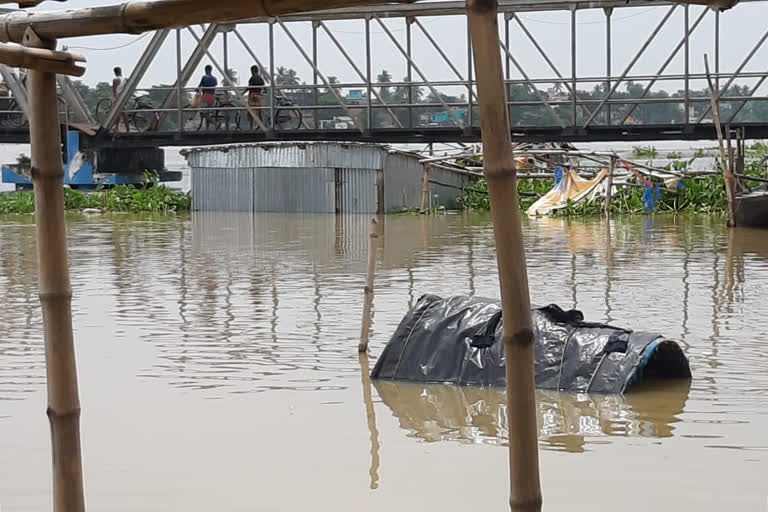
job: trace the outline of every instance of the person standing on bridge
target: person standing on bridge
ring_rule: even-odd
[[[112,105],[116,104],[119,96],[125,87],[127,80],[123,75],[121,67],[116,67],[113,69],[114,75],[112,83]],[[130,132],[129,121],[128,115],[123,110],[123,120],[126,128],[126,132]],[[118,132],[119,130],[119,121],[118,123]]]
[[[249,111],[251,115],[250,120],[250,129],[253,129],[254,120],[258,115],[258,119],[261,120],[261,111],[260,109],[263,103],[263,89],[265,82],[263,78],[261,77],[259,67],[258,65],[251,65],[251,75],[248,82],[248,101]]]
[[[200,82],[198,89],[199,92],[202,96],[202,102],[205,107],[212,108],[215,103],[215,89],[218,85],[218,80],[212,75],[212,67],[210,64],[205,66],[205,73]],[[204,116],[206,123],[206,130],[209,126],[210,116],[207,112]]]

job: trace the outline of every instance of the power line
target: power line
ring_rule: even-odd
[[[80,46],[71,46],[64,48],[67,49],[85,50],[92,51],[108,51],[120,49],[127,47],[136,43],[140,41],[152,33],[148,32],[127,43],[120,45],[112,47],[103,48],[99,48]]]

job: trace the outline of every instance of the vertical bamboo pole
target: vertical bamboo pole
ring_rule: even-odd
[[[608,171],[606,187],[605,210],[605,216],[609,219],[611,215],[611,211],[612,189],[616,158],[612,156],[610,159],[609,169]]]
[[[484,173],[487,180],[497,254],[503,313],[503,339],[505,350],[510,466],[510,507],[513,512],[540,512],[542,503],[540,488],[534,375],[533,370],[533,334],[525,257],[517,192],[516,174],[507,112],[500,51],[496,0],[467,0],[467,10],[473,43],[484,156]]]
[[[721,155],[721,167],[724,178],[726,193],[728,216],[728,227],[735,227],[735,215],[733,201],[733,176],[732,171],[729,167],[723,141],[722,127],[719,112],[719,101],[717,97],[717,92],[714,88],[710,74],[707,55],[705,54],[704,59],[706,75],[710,94],[711,108],[713,115],[713,120],[718,138],[720,157]]]
[[[374,281],[376,262],[376,255],[378,243],[377,221],[372,217],[371,221],[369,237],[368,260],[366,283],[364,290],[364,304],[361,331],[360,341],[358,349],[360,353],[367,352],[369,337],[369,333],[371,322],[371,313],[374,290]]]
[[[29,125],[31,146],[32,178],[34,189],[39,275],[39,293],[42,306],[46,361],[48,401],[47,414],[50,424],[52,447],[53,477],[53,503],[55,512],[84,512],[84,501],[79,425],[80,409],[71,314],[71,291],[68,266],[67,235],[64,213],[63,172],[57,105],[56,77],[53,73],[29,70],[29,100],[30,112]],[[24,39],[27,46],[40,47],[45,45],[32,33],[28,32]]]
[[[422,186],[421,209],[421,213],[426,213],[429,208],[429,164],[424,163],[423,168],[423,182]]]

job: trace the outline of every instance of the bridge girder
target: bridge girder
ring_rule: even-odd
[[[719,93],[722,102],[734,104],[734,109],[724,114],[724,121],[735,123],[746,104],[768,100],[756,92],[768,78],[768,72],[745,71],[747,65],[768,38],[768,29],[741,62],[735,72],[721,74],[719,63],[719,11],[702,9],[690,19],[688,5],[650,0],[499,0],[499,9],[504,21],[500,41],[507,71],[505,78],[510,91],[521,85],[531,92],[531,99],[510,99],[507,106],[510,111],[537,109],[547,115],[550,123],[561,124],[562,136],[606,124],[619,126],[613,132],[619,140],[621,128],[630,125],[633,115],[649,104],[678,103],[684,125],[707,123],[706,98],[691,97],[690,81],[703,79],[703,75],[690,72],[690,38],[707,16],[715,16],[714,48],[715,79],[726,83]],[[348,124],[366,134],[388,127],[421,130],[419,112],[442,110],[459,133],[469,133],[479,124],[475,114],[476,88],[471,72],[473,65],[467,37],[466,72],[456,55],[448,55],[418,18],[462,15],[466,13],[464,1],[442,1],[334,9],[274,17],[248,18],[239,23],[265,23],[271,35],[275,28],[284,31],[292,44],[312,70],[313,84],[290,87],[275,85],[274,39],[272,35],[267,43],[269,60],[266,64],[260,60],[235,23],[209,24],[202,36],[195,35],[197,45],[184,62],[177,34],[178,71],[176,81],[154,114],[154,130],[161,132],[168,131],[167,119],[176,119],[175,138],[190,136],[184,126],[190,111],[172,111],[175,98],[185,92],[188,82],[204,58],[208,57],[226,79],[228,42],[224,44],[223,67],[212,53],[211,46],[219,34],[232,34],[266,73],[264,77],[270,92],[260,112],[267,113],[267,126],[254,119],[268,138],[280,138],[275,120],[280,110],[274,94],[287,93],[314,102],[297,104],[305,131],[316,130],[334,109],[344,113]],[[612,75],[611,22],[614,9],[651,6],[667,12],[618,75]],[[606,73],[602,76],[576,76],[577,12],[586,9],[602,9],[605,14],[606,45],[605,62]],[[571,14],[571,71],[560,70],[537,37],[526,25],[519,12],[564,10]],[[407,63],[407,81],[380,84],[371,76],[372,56],[370,24],[380,29]],[[685,22],[680,38],[656,73],[640,75],[631,71],[662,28],[666,28],[673,13],[684,11]],[[129,77],[127,86],[103,123],[104,129],[114,126],[128,98],[140,90],[139,84],[171,30],[157,31]],[[331,84],[327,78],[334,72],[325,72],[318,63],[318,35],[327,34],[329,42],[352,67],[361,82]],[[456,80],[430,80],[412,53],[411,27],[415,27],[426,37],[426,42],[450,68]],[[359,20],[364,25],[365,63],[356,62],[335,36],[329,20]],[[544,78],[529,73],[517,57],[518,48],[510,47],[510,24],[516,24],[555,76]],[[659,99],[648,96],[655,84],[663,80],[684,82],[684,96]],[[630,81],[648,83],[639,97],[617,99],[617,89]],[[312,25],[312,49],[302,45],[293,34],[293,26],[304,22]],[[407,89],[407,102],[394,102],[383,97],[378,90],[385,87]],[[746,95],[734,96],[727,92],[735,80],[758,80]],[[586,90],[578,87],[590,83],[606,84],[602,97],[581,98]],[[443,90],[458,87],[465,90],[463,104],[445,100]],[[683,73],[667,73],[668,65],[682,52],[686,58]],[[419,87],[429,88],[434,103],[417,102],[412,93]],[[394,35],[389,27],[400,20],[405,24],[406,42]],[[364,91],[360,101],[352,106],[344,95],[355,89]],[[543,86],[564,87],[566,98],[553,96]],[[240,112],[241,120],[253,117],[251,108],[226,107]],[[331,95],[331,104],[319,104],[318,95]],[[520,126],[522,133],[530,133],[537,126]],[[385,126],[375,126],[382,121],[378,113],[386,114]],[[339,130],[328,130],[328,138],[334,139]],[[766,2],[762,0],[742,0],[742,3]],[[227,83],[229,91],[242,89]],[[260,140],[264,135],[253,134],[253,140]],[[78,117],[88,117],[81,108]],[[688,3],[711,4],[702,0]],[[420,80],[411,80],[414,71]],[[408,110],[407,120],[401,113]]]

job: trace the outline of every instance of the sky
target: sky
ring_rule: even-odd
[[[88,58],[87,71],[82,80],[90,85],[111,80],[112,68],[119,64],[128,75],[152,36],[115,35],[66,39],[59,43]],[[767,28],[768,1],[742,3],[721,14],[721,72],[734,71]],[[613,12],[612,69],[614,75],[620,75],[669,7],[621,7]],[[570,14],[566,12],[528,12],[519,14],[527,27],[547,53],[562,75],[570,77]],[[577,10],[577,76],[603,77],[606,71],[604,15],[602,9]],[[418,18],[465,78],[468,65],[465,20],[463,16]],[[629,75],[654,74],[681,38],[684,24],[683,8],[679,7],[634,66]],[[406,75],[406,60],[381,28],[372,21],[372,73],[375,77],[384,68],[397,80]],[[554,73],[514,22],[510,22],[510,50],[527,75],[533,78],[553,78]],[[414,62],[430,81],[456,80],[456,76],[417,28],[412,27]],[[328,26],[360,68],[365,71],[364,21],[328,21]],[[360,82],[358,76],[325,34],[319,30],[319,67],[326,76],[337,76],[340,82]],[[176,73],[175,33],[166,40],[141,83],[141,87],[174,82]],[[295,69],[302,80],[312,83],[312,68],[276,24],[275,29],[275,65]],[[703,56],[714,52],[714,14],[710,11],[691,37],[690,67],[693,72],[703,72]],[[265,65],[269,66],[268,31],[266,24],[240,25],[239,30]],[[253,60],[236,38],[229,35],[229,66],[236,69],[244,79]],[[103,0],[69,0],[65,3],[46,2],[34,10],[88,7],[114,4]],[[311,28],[309,23],[297,22],[286,25],[311,55]],[[744,71],[768,71],[768,42],[750,60]],[[384,21],[396,37],[405,45],[404,19],[395,18]],[[182,30],[182,60],[194,49],[194,40],[187,30]],[[670,74],[682,73],[685,67],[682,50],[665,71]],[[213,56],[223,63],[223,44],[221,34],[211,49]],[[656,87],[674,90],[682,87],[681,81],[661,81]],[[690,6],[691,24],[705,8],[700,6]],[[202,74],[202,66],[211,61],[205,58],[192,81],[196,83]],[[691,88],[706,88],[705,81],[693,81]],[[740,84],[755,84],[758,78],[740,80]],[[758,92],[768,96],[768,82]],[[521,73],[513,67],[512,78],[521,78]],[[591,88],[593,84],[582,84],[579,88]],[[197,34],[202,33],[202,27],[196,27]]]

